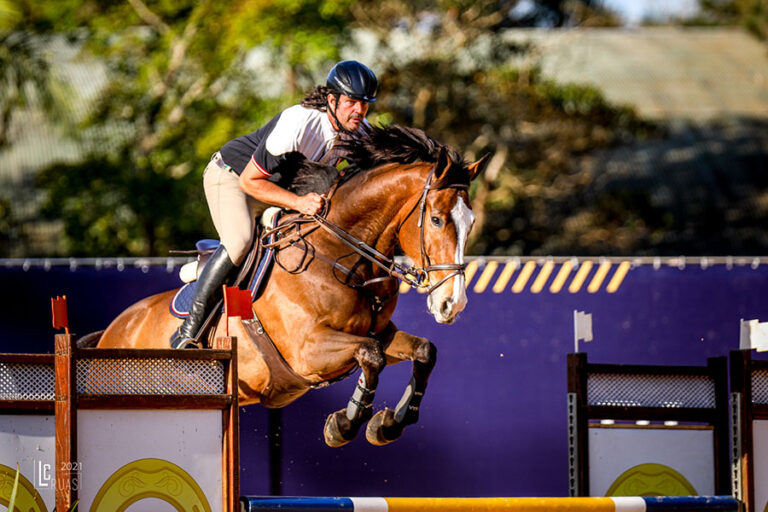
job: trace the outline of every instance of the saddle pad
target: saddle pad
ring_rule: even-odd
[[[274,255],[275,249],[271,246],[265,252],[255,272],[248,288],[251,292],[251,297],[252,301],[255,301],[261,289],[266,276],[271,268],[274,260]],[[267,237],[267,242],[270,243],[274,241],[275,236],[274,234]],[[279,215],[278,213],[273,219],[273,227],[275,227],[278,221]]]
[[[184,319],[189,315],[189,311],[196,292],[197,281],[193,281],[183,286],[174,296],[170,303],[169,308],[171,314],[178,318]],[[251,300],[255,300],[261,290],[266,274],[267,276],[274,260],[274,248],[269,248],[265,252],[254,273],[248,288],[251,293]],[[272,227],[276,226],[280,216],[279,214],[272,219]],[[273,241],[274,234],[268,238],[269,243]]]
[[[193,281],[186,284],[175,294],[170,303],[170,311],[172,315],[178,318],[186,318],[189,314],[189,310],[195,295],[197,281]]]

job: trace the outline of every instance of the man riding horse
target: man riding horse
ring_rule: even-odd
[[[287,108],[255,132],[231,140],[215,153],[204,171],[204,191],[213,221],[221,242],[199,276],[195,295],[186,319],[169,341],[173,349],[193,346],[207,314],[220,297],[222,286],[244,259],[253,241],[256,221],[268,206],[277,206],[309,215],[317,214],[323,206],[323,197],[316,193],[297,195],[279,184],[290,180],[291,169],[283,165],[288,155],[297,152],[310,160],[334,163],[341,155],[333,150],[341,135],[355,136],[364,133],[368,124],[365,119],[369,103],[375,102],[378,83],[375,75],[368,67],[354,60],[338,62],[328,74],[325,87],[319,85],[297,105]]]

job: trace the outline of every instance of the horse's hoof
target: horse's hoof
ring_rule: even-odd
[[[346,408],[329,415],[324,426],[324,438],[327,445],[331,447],[339,447],[349,443],[352,439],[346,439],[343,434],[343,429],[340,422],[350,423],[346,415]]]
[[[386,408],[377,412],[369,422],[366,429],[366,439],[372,444],[378,446],[382,446],[390,443],[398,439],[402,433],[403,428],[397,428],[394,418],[394,412],[390,409]],[[386,430],[391,436],[391,438],[385,435]]]

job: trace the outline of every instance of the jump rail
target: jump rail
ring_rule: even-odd
[[[698,511],[737,512],[741,510],[741,502],[730,496],[693,496],[691,497],[625,497],[603,498],[418,498],[336,497],[242,497],[240,501],[242,512],[256,512],[266,510],[279,510],[283,512],[311,511],[316,512],[333,512],[341,510],[348,510],[356,512],[392,512],[443,511],[470,512],[512,510],[519,512],[560,511],[581,512],[639,512],[650,511],[683,512]]]

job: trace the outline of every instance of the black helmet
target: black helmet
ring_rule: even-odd
[[[339,62],[332,68],[328,75],[326,84],[328,88],[354,99],[369,102],[375,102],[378,83],[376,76],[369,68],[357,61],[351,60]]]

